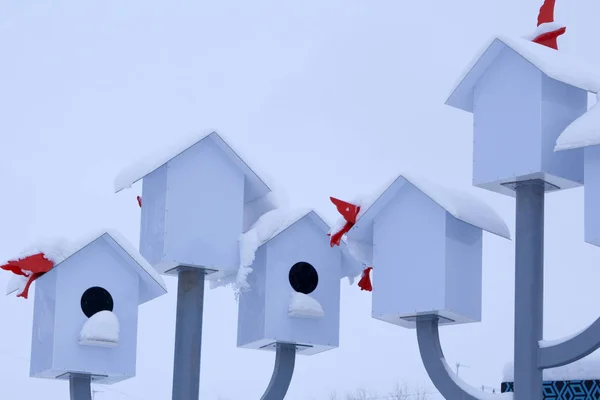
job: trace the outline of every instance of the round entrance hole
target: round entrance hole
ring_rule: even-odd
[[[113,311],[114,304],[111,294],[105,289],[101,287],[91,287],[84,292],[81,298],[81,308],[84,314],[89,318],[101,311]]]
[[[297,292],[305,294],[309,294],[315,290],[318,284],[318,274],[315,268],[310,264],[306,262],[298,262],[292,266],[289,272],[289,282],[293,289]]]

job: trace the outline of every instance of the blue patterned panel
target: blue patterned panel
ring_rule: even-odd
[[[600,400],[600,380],[571,380],[569,381],[545,381],[543,387],[543,400]],[[501,387],[501,393],[514,392],[514,382],[502,382]]]

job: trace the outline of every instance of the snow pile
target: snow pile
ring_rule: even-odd
[[[252,226],[247,232],[241,235],[239,243],[240,245],[240,264],[238,270],[223,276],[215,277],[211,284],[211,288],[215,288],[228,285],[232,285],[237,292],[250,289],[247,279],[248,275],[252,272],[251,266],[254,261],[256,252],[261,246],[309,213],[311,210],[302,209],[298,210],[292,210],[285,208],[279,208],[270,211],[262,215]]]
[[[563,28],[565,26],[554,22],[545,22],[547,23],[543,23],[537,27],[535,31],[530,35],[524,36],[524,39],[529,40],[533,40],[541,35],[559,30]]]
[[[555,381],[578,380],[596,380],[600,379],[600,358],[585,358],[565,366],[547,369],[543,371],[543,377],[544,381]],[[503,373],[503,382],[514,382],[514,366],[513,362],[509,362],[505,366]]]
[[[288,314],[290,317],[309,318],[320,318],[324,316],[324,312],[319,302],[315,299],[303,293],[293,292],[291,296],[291,300],[289,306]]]
[[[532,64],[547,76],[553,79],[590,92],[596,93],[600,92],[600,75],[592,68],[587,67],[587,65],[581,61],[570,57],[561,52],[525,39],[503,36],[498,36],[493,38],[481,49],[477,55],[468,66],[452,88],[450,98],[471,72],[475,66],[480,60],[497,41],[501,42]],[[497,56],[498,52],[493,55]]]
[[[119,339],[120,327],[119,322],[115,314],[109,311],[100,311],[86,321],[83,326],[79,336],[79,343],[82,345],[104,347],[116,347],[119,343]]]
[[[557,140],[555,148],[555,151],[565,150],[597,145],[600,145],[600,92],[597,96],[597,102],[584,114],[570,124],[561,134]]]

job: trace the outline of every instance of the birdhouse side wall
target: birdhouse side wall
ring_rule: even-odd
[[[116,251],[100,238],[65,261],[59,266],[57,282],[54,352],[54,369],[67,372],[82,372],[119,379],[123,379],[135,376],[136,364],[137,330],[139,291],[139,274],[126,263]],[[109,292],[114,305],[112,311],[118,319],[120,328],[118,346],[113,348],[79,345],[79,335],[83,326],[88,319],[81,306],[82,296],[86,290],[93,287],[100,287]]]
[[[411,185],[405,185],[374,220],[374,257],[372,312],[374,318],[401,325],[405,324],[400,318],[414,316],[420,313],[435,313],[446,308],[445,245],[445,211],[428,197]]]
[[[57,270],[53,269],[35,281],[34,309],[33,314],[32,339],[30,365],[30,377],[55,377],[51,374],[46,376],[48,371],[51,371],[53,362],[53,350],[54,346],[56,294],[57,288],[56,286]]]
[[[598,206],[600,203],[600,145],[587,147],[584,149],[585,163],[584,207],[584,236],[585,242],[596,246],[600,246],[600,209]]]
[[[282,341],[312,346],[316,352],[337,347],[339,343],[341,252],[338,247],[330,247],[327,236],[307,215],[267,243],[266,312],[265,324],[267,337]],[[313,291],[304,294],[317,301],[325,314],[319,318],[307,318],[288,315],[292,296],[296,291],[290,281],[291,267],[300,262],[308,263],[317,271],[318,281]],[[306,288],[299,288],[301,293]]]
[[[155,265],[161,262],[164,256],[165,224],[166,201],[167,187],[167,167],[164,165],[144,178],[143,177],[141,218],[140,241],[140,252],[150,264]]]
[[[474,226],[457,219],[450,214],[446,214],[446,272],[445,276],[446,282],[445,299],[446,309],[439,314],[458,323],[475,322],[481,321],[482,299],[482,230]]]
[[[237,269],[239,265],[239,237],[242,232],[244,199],[244,175],[212,141],[202,141],[167,163],[166,231],[165,236],[165,259],[184,265],[210,268],[220,270]]]
[[[474,107],[473,182],[475,186],[483,187],[495,191],[504,192],[503,187],[499,185],[504,182],[512,182],[524,176],[542,172],[541,133],[542,74],[538,69],[510,49],[505,48],[479,80],[474,89]]]
[[[584,179],[584,171],[583,148],[566,151],[554,151],[557,139],[568,126],[587,111],[588,93],[585,91],[555,80],[543,75],[542,80],[542,148],[543,172],[549,176],[557,178],[557,186],[566,188],[582,184]],[[572,182],[572,184],[565,182],[561,184],[558,179]]]
[[[257,348],[261,346],[256,343],[265,338],[265,310],[266,294],[267,290],[266,285],[266,247],[262,246],[256,251],[254,261],[251,267],[254,270],[249,274],[247,279],[250,289],[241,292],[239,297],[238,312],[238,324],[237,343],[238,347],[242,347]]]

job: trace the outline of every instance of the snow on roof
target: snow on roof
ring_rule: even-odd
[[[600,93],[600,75],[584,63],[561,52],[525,39],[503,36],[497,36],[485,45],[470,64],[454,86],[445,104],[470,112],[473,112],[473,89],[479,79],[505,47],[510,49],[532,64],[550,78],[592,93]]]
[[[246,161],[239,156],[238,151],[234,151],[232,147],[224,140],[222,136],[213,131],[209,133],[203,133],[184,137],[180,140],[168,146],[162,146],[153,154],[139,160],[120,172],[115,179],[114,184],[115,193],[130,187],[135,183],[162,166],[188,149],[200,142],[206,140],[213,140],[244,173],[249,181],[255,195],[245,201],[251,201],[265,195],[271,190],[265,181],[248,165]]]
[[[468,192],[446,187],[437,183],[433,183],[424,177],[411,173],[403,173],[395,178],[391,183],[386,185],[382,191],[378,192],[376,196],[364,200],[360,203],[361,209],[354,229],[359,227],[361,221],[371,221],[382,207],[374,208],[375,204],[381,201],[388,202],[393,196],[384,196],[393,189],[398,189],[406,182],[411,184],[457,219],[499,236],[510,239],[510,231],[504,220],[489,205]]]
[[[236,273],[223,276],[219,275],[213,277],[209,276],[208,280],[212,280],[211,288],[214,288],[232,284],[238,290],[244,290],[249,288],[247,281],[247,277],[253,271],[250,267],[254,261],[257,250],[268,242],[305,217],[310,218],[316,225],[320,227],[323,233],[323,239],[326,243],[329,240],[326,234],[329,230],[329,226],[314,210],[308,209],[298,209],[278,208],[267,212],[258,219],[247,232],[243,233],[240,238],[240,266]],[[353,262],[354,258],[350,253],[345,243],[339,247],[342,254],[346,261],[346,267],[348,262]],[[345,271],[349,274],[339,278],[348,277],[350,280],[360,273],[357,267],[357,271]]]
[[[167,291],[166,284],[160,275],[136,249],[119,233],[113,230],[105,229],[93,233],[73,242],[60,238],[41,240],[26,248],[19,254],[15,260],[24,258],[39,253],[43,253],[45,257],[55,263],[54,268],[73,255],[94,242],[101,238],[105,239],[109,238],[123,250],[148,276],[160,289],[164,293]],[[18,282],[12,279],[7,287],[7,295],[19,289]],[[141,299],[140,305],[154,297]]]
[[[565,366],[546,369],[543,372],[543,377],[544,381],[555,381],[578,380],[596,380],[600,379],[600,358],[594,357],[593,358],[587,357]],[[503,372],[503,382],[514,382],[514,366],[513,362],[510,362],[505,365]]]
[[[597,96],[598,101],[593,107],[569,125],[560,135],[556,142],[555,151],[567,150],[572,149],[596,145],[600,144],[600,93]]]

